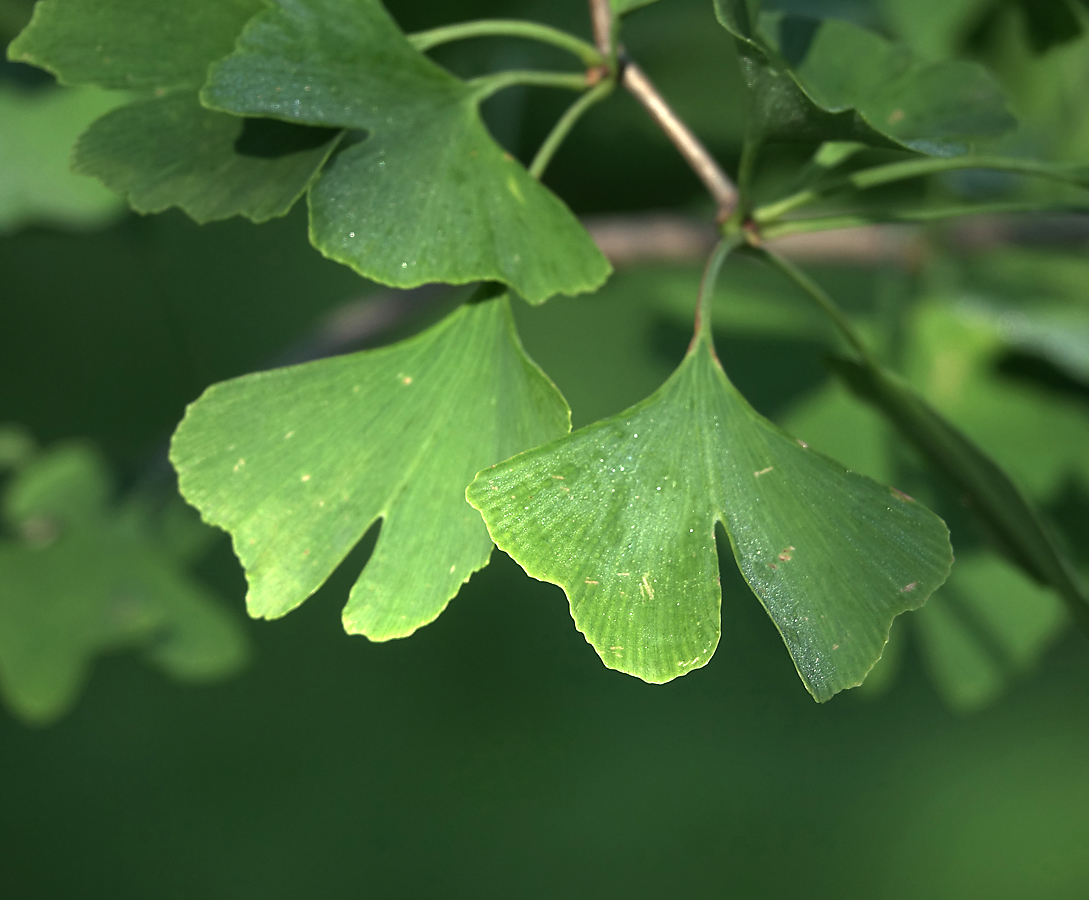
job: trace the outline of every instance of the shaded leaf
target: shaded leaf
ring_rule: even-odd
[[[959,61],[919,63],[906,48],[843,21],[810,19],[782,13],[760,13],[760,4],[751,0],[714,0],[718,19],[736,39],[744,77],[749,87],[750,127],[756,141],[855,141],[878,147],[906,149],[945,157],[964,152],[972,139],[999,136],[1015,127],[998,84],[980,65]]]
[[[194,93],[182,92],[158,99],[141,100],[117,109],[97,121],[81,136],[74,150],[74,166],[78,172],[97,177],[112,189],[126,196],[132,208],[141,213],[156,213],[177,205],[200,224],[241,214],[258,223],[286,214],[306,189],[337,144],[340,132],[294,126],[284,140],[297,147],[299,133],[313,132],[319,141],[315,147],[261,155],[241,152],[240,145],[245,130],[244,119],[204,109]]]
[[[141,651],[148,660],[175,677],[191,681],[218,679],[234,673],[246,661],[248,650],[243,632],[209,592],[186,576],[148,533],[131,527],[131,522],[106,505],[110,489],[107,470],[99,456],[84,444],[69,444],[38,456],[23,466],[4,494],[4,517],[25,537],[22,541],[0,541],[0,693],[17,716],[42,725],[58,718],[74,706],[96,656],[123,649]]]
[[[995,699],[1015,677],[1030,669],[1068,621],[1062,603],[1054,593],[1031,582],[1022,572],[995,552],[973,548],[972,530],[953,525],[952,539],[957,559],[949,578],[915,614],[897,619],[880,662],[872,669],[862,688],[873,694],[884,691],[895,677],[899,658],[910,636],[916,635],[931,679],[946,704],[960,711],[975,711]],[[869,474],[893,471],[894,436],[875,411],[849,401],[845,388],[834,382],[797,406],[785,420],[787,427],[815,447]],[[915,370],[922,384],[934,382],[920,369]],[[932,363],[944,358],[938,353],[925,356]],[[917,348],[908,352],[914,361],[918,355]]]
[[[880,655],[895,615],[918,606],[944,580],[952,560],[946,528],[936,516],[896,491],[859,476],[799,444],[755,412],[727,380],[707,340],[700,339],[661,390],[625,412],[479,473],[466,495],[482,513],[494,541],[534,577],[560,585],[568,595],[575,622],[608,666],[653,682],[665,682],[707,663],[718,644],[720,596],[714,522],[725,525],[739,568],[782,634],[804,683],[817,700],[826,700],[839,690],[859,684]]]
[[[851,361],[839,359],[831,362],[834,369],[856,395],[876,406],[955,488],[988,529],[993,540],[1014,561],[1039,581],[1053,587],[1066,602],[1075,618],[1085,626],[1089,626],[1089,597],[1072,565],[1053,539],[1033,506],[997,464],[908,385],[892,374]]]
[[[74,161],[77,171],[100,178],[111,189],[126,196],[133,208],[144,214],[178,206],[200,223],[241,214],[257,223],[286,213],[307,188],[340,139],[338,131],[281,125],[256,154],[245,142],[247,127],[240,118],[202,108],[196,95],[212,62],[230,53],[245,22],[262,8],[261,0],[105,0],[43,0],[30,24],[9,48],[9,57],[47,68],[65,83],[88,83],[113,88],[152,89],[154,95],[117,109],[95,122],[77,143]]]
[[[119,199],[94,180],[73,175],[69,168],[70,147],[80,132],[95,119],[121,102],[123,98],[92,88],[85,88],[23,92],[0,87],[0,120],[5,124],[0,131],[0,233],[34,223],[77,228],[92,227],[108,223],[125,209]]]
[[[413,47],[376,0],[279,0],[246,27],[235,54],[213,67],[201,98],[209,106],[248,116],[268,116],[292,122],[365,131],[368,136],[339,151],[310,193],[311,239],[324,254],[381,283],[406,288],[434,281],[453,283],[493,280],[508,284],[532,303],[557,293],[576,294],[597,288],[609,274],[609,264],[568,209],[491,139],[478,113],[483,89],[453,77]]]
[[[436,618],[470,575],[486,564],[493,546],[479,517],[465,502],[463,490],[480,468],[567,432],[570,414],[557,390],[521,350],[505,297],[466,305],[422,334],[394,346],[243,377],[214,386],[190,407],[175,436],[171,452],[183,494],[209,522],[229,531],[249,582],[248,606],[252,616],[273,618],[284,615],[318,589],[378,517],[384,522],[374,553],[353,588],[344,615],[345,629],[379,640],[405,636]]]

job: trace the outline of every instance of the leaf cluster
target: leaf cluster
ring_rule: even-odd
[[[872,342],[815,282],[764,245],[776,236],[888,221],[931,221],[988,208],[983,204],[870,202],[866,192],[933,175],[985,168],[1086,187],[1084,169],[979,151],[1016,126],[998,81],[978,62],[924,60],[907,47],[848,23],[765,11],[755,0],[713,0],[718,20],[735,46],[745,88],[746,132],[736,179],[727,175],[622,49],[620,19],[650,0],[594,0],[595,44],[540,23],[485,19],[406,36],[378,0],[42,0],[8,56],[49,69],[61,82],[129,92],[131,99],[95,121],[75,144],[74,167],[123,194],[140,213],[179,207],[200,223],[238,215],[259,223],[283,215],[306,196],[312,244],[323,254],[384,285],[406,288],[434,282],[467,287],[458,309],[410,339],[383,348],[250,375],[212,386],[188,409],[170,448],[183,495],[209,522],[229,532],[249,582],[248,611],[257,617],[282,617],[316,591],[378,520],[382,532],[344,607],[345,628],[377,641],[404,636],[435,619],[497,544],[531,575],[564,588],[577,626],[609,667],[661,683],[708,663],[720,639],[717,528],[745,579],[776,625],[806,687],[819,702],[861,683],[881,656],[894,618],[921,605],[948,577],[953,555],[945,522],[905,493],[848,469],[758,414],[732,383],[716,354],[711,321],[720,269],[730,254],[755,256],[811,300],[838,330],[849,353],[831,364],[848,389],[871,406],[966,500],[995,551],[1055,594],[1089,628],[1089,594],[1026,492],[940,409],[871,349]],[[640,100],[713,194],[720,238],[698,292],[693,340],[678,369],[644,402],[571,433],[568,403],[523,348],[511,312],[512,296],[531,303],[596,291],[610,275],[610,264],[566,205],[540,181],[548,162],[579,119],[620,86]],[[516,85],[575,91],[578,95],[526,168],[491,137],[480,114],[485,99]],[[459,79],[426,54],[441,43],[481,36],[531,38],[571,51],[581,68],[556,72],[510,70]],[[813,158],[768,202],[757,202],[754,184],[768,144],[811,145]],[[986,610],[978,585],[995,582],[994,556],[971,557],[960,588],[940,594]],[[997,650],[1030,657],[1056,628],[1053,604],[1031,642]],[[951,599],[926,616],[934,647],[956,643],[941,618]],[[884,481],[905,474],[875,443],[869,454]]]

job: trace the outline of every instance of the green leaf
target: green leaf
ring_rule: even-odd
[[[971,140],[1001,135],[1015,126],[997,82],[980,66],[962,61],[920,63],[903,47],[843,21],[813,19],[778,13],[759,13],[760,2],[741,0],[714,0],[719,21],[736,38],[743,74],[750,91],[750,124],[755,141],[855,141],[879,147],[906,149],[942,157],[965,152]]]
[[[133,209],[141,213],[156,213],[177,205],[200,224],[241,214],[258,223],[286,214],[310,184],[339,141],[339,131],[293,126],[270,120],[247,120],[204,109],[194,93],[180,92],[162,98],[138,101],[113,111],[97,121],[80,138],[73,153],[75,170],[101,179],[109,188],[125,195]],[[248,134],[263,131],[259,140],[246,141]]]
[[[954,529],[952,537],[957,559],[949,578],[916,613],[898,620],[881,660],[867,678],[864,688],[878,693],[895,677],[896,659],[911,633],[916,634],[932,682],[947,705],[959,711],[974,711],[993,701],[1015,677],[1030,669],[1068,621],[1063,605],[1056,594],[1031,582],[1020,570],[992,551],[972,548],[971,535]],[[788,428],[816,448],[868,474],[891,472],[896,437],[875,410],[852,401],[843,385],[833,382],[795,408],[785,421]],[[920,383],[943,394],[942,387],[968,380],[962,366],[952,367],[949,356],[939,350],[928,354],[920,352],[920,337],[925,345],[934,339],[926,327],[936,316],[916,317],[906,356],[923,364],[912,368]],[[942,316],[951,342],[958,342],[970,368],[975,366],[976,356],[955,329]],[[1007,436],[1017,440],[1008,422],[1021,420],[1016,412],[1002,417]],[[1034,434],[1051,433],[1051,429],[1037,424],[1028,429]],[[995,393],[1008,403],[1010,390],[1001,391],[996,384]],[[943,372],[946,378],[932,377]]]
[[[485,527],[464,500],[464,488],[480,468],[569,431],[569,411],[557,390],[520,349],[506,297],[468,304],[417,337],[389,347],[248,376],[213,386],[189,409],[174,438],[171,454],[184,496],[201,511],[205,520],[229,531],[249,581],[248,608],[255,617],[274,618],[286,614],[318,589],[378,517],[384,521],[374,553],[352,591],[344,616],[346,630],[380,640],[404,636],[435,619],[472,573],[485,565],[493,548]]]
[[[5,423],[0,425],[0,475],[5,474],[8,469],[15,469],[29,461],[34,455],[36,448],[36,441],[27,429],[18,425]]]
[[[0,120],[5,124],[0,133],[0,233],[31,224],[84,228],[107,224],[125,209],[119,199],[93,180],[73,175],[69,168],[69,149],[80,132],[95,119],[122,101],[118,96],[92,88],[22,91],[0,87]]]
[[[64,82],[152,90],[154,95],[113,111],[94,123],[76,145],[74,163],[77,171],[100,178],[111,189],[126,196],[133,208],[144,214],[178,206],[200,223],[240,215],[257,222],[284,215],[307,188],[339,142],[339,132],[268,121],[245,123],[240,118],[202,108],[196,95],[212,62],[230,53],[245,22],[262,8],[261,0],[155,0],[43,0],[28,28],[10,45],[9,56],[52,70]]]
[[[1089,627],[1089,597],[1072,565],[1053,539],[1033,506],[999,466],[973,442],[942,416],[908,385],[890,373],[855,362],[841,359],[831,361],[833,368],[857,396],[877,407],[956,489],[988,529],[993,540],[1014,561],[1037,580],[1053,587],[1066,602],[1071,612],[1084,627]]]
[[[129,520],[108,507],[109,475],[99,455],[85,445],[75,443],[52,449],[24,464],[6,490],[3,502],[4,518],[24,537],[20,542],[0,540],[0,694],[16,714],[32,723],[44,724],[59,718],[74,705],[96,656],[121,649],[135,650],[172,676],[191,681],[218,679],[234,673],[249,656],[244,634],[211,594],[186,576],[147,531],[133,528]]]
[[[45,68],[66,84],[92,84],[112,89],[198,90],[204,82],[209,63],[230,53],[245,22],[262,9],[262,0],[39,0],[29,26],[9,45],[7,58]]]
[[[206,105],[245,116],[268,116],[292,122],[365,131],[368,136],[339,151],[310,192],[311,239],[321,252],[384,284],[405,288],[435,281],[460,284],[483,280],[503,281],[532,303],[557,293],[575,294],[595,289],[609,276],[609,264],[568,209],[490,138],[478,112],[483,89],[455,78],[415,49],[376,0],[279,0],[246,27],[235,54],[213,67],[202,98]]]
[[[656,0],[610,0],[610,5],[615,16],[620,16],[656,2]]]
[[[925,662],[937,689],[949,706],[962,711],[974,711],[993,701],[1014,677],[1033,667],[1049,643],[1053,642],[1068,620],[1063,605],[1052,592],[1035,584],[994,554],[975,552],[959,554],[949,581],[912,617],[919,630]]]
[[[35,523],[50,522],[52,528],[89,523],[101,515],[106,507],[113,488],[107,468],[98,453],[83,442],[72,442],[53,447],[49,453],[34,458],[21,468],[16,479],[6,488],[0,508],[4,519],[24,532]]]
[[[1089,462],[1084,448],[1089,447],[1089,419],[1081,402],[1024,380],[1000,377],[997,368],[1008,348],[1003,319],[996,321],[974,302],[945,302],[940,299],[917,304],[911,314],[911,337],[905,353],[905,376],[939,412],[993,459],[1030,498],[1053,498],[1073,476],[1089,474]]]
[[[676,372],[656,394],[627,411],[479,473],[466,495],[482,513],[494,541],[534,577],[560,585],[568,596],[576,624],[609,667],[661,684],[707,663],[719,642],[720,590],[713,523],[723,523],[741,571],[779,629],[807,688],[820,701],[860,683],[880,655],[895,615],[918,606],[946,577],[952,560],[946,527],[936,516],[898,492],[857,475],[803,446],[757,414],[728,381],[706,339],[698,340]]]

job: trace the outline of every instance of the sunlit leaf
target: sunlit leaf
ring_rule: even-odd
[[[124,195],[138,212],[157,212],[176,205],[200,223],[240,215],[259,222],[285,214],[306,189],[339,140],[339,131],[269,123],[246,125],[236,117],[201,108],[197,96],[211,62],[230,53],[245,22],[263,7],[259,0],[43,0],[28,28],[9,46],[9,56],[48,69],[63,82],[154,91],[152,96],[115,110],[93,124],[78,143],[73,161],[78,171],[100,178],[109,188]],[[155,34],[167,38],[156,43]]]
[[[575,294],[597,288],[609,274],[609,265],[570,211],[491,138],[480,117],[481,88],[455,78],[414,48],[376,0],[279,0],[246,27],[235,54],[213,67],[201,98],[206,105],[245,116],[266,116],[314,126],[346,128],[368,135],[337,153],[310,193],[311,239],[323,253],[382,283],[406,288],[437,280],[456,284],[492,279],[507,284],[533,303],[555,294]]]
[[[493,546],[479,517],[464,501],[464,488],[480,468],[566,433],[571,419],[562,396],[520,348],[506,297],[468,304],[417,337],[389,347],[248,376],[213,386],[189,409],[174,438],[171,452],[184,496],[203,513],[205,520],[229,531],[249,582],[248,607],[253,616],[275,618],[298,606],[322,584],[378,518],[384,521],[375,551],[353,589],[344,616],[346,630],[380,640],[404,636],[436,618],[465,581],[486,564]]]
[[[719,20],[736,39],[744,77],[750,90],[750,122],[753,138],[759,141],[855,141],[879,147],[898,148],[941,156],[965,152],[974,139],[999,136],[1015,126],[997,82],[979,65],[956,60],[922,64],[906,48],[844,21],[811,19],[783,13],[761,13],[759,0],[714,0]]]
[[[483,515],[493,539],[534,577],[560,585],[568,595],[575,622],[608,666],[654,682],[665,682],[707,663],[719,642],[721,596],[714,533],[716,521],[724,525],[741,571],[782,634],[804,683],[818,701],[860,683],[879,657],[895,615],[918,606],[944,579],[952,562],[947,529],[937,517],[902,494],[850,472],[797,442],[755,413],[726,378],[707,340],[699,340],[661,390],[625,412],[480,473],[466,494]]]

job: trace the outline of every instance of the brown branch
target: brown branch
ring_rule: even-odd
[[[595,43],[598,49],[607,60],[611,58],[612,52],[612,28],[613,22],[612,11],[609,0],[589,0],[590,13]]]
[[[602,251],[617,268],[659,262],[702,263],[719,238],[718,230],[702,219],[666,212],[631,215],[591,216],[581,220]],[[765,246],[795,262],[860,267],[894,266],[912,271],[922,264],[928,252],[927,229],[917,225],[877,224],[853,228],[794,234],[767,241]],[[941,231],[943,245],[959,254],[969,255],[989,252],[1000,246],[1083,245],[1089,238],[1089,216],[1079,215],[1028,216],[978,215],[951,224]]]
[[[622,84],[644,107],[675,146],[708,190],[717,206],[716,220],[720,223],[725,222],[735,211],[738,201],[738,193],[735,185],[695,135],[670,107],[640,67],[631,61],[624,61],[622,73]]]

